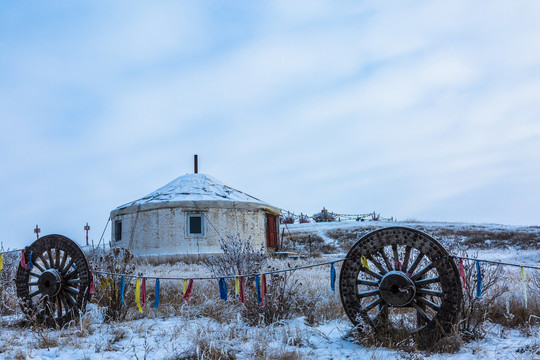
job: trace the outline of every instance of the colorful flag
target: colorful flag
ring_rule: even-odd
[[[135,296],[135,300],[137,307],[142,314],[143,310],[140,303],[141,291],[141,283],[139,277],[136,278]]]
[[[330,286],[332,291],[335,292],[335,287],[336,273],[333,261],[331,264],[330,275]]]
[[[189,301],[192,292],[193,286],[193,279],[189,279],[186,290],[184,294],[183,299],[186,303]]]
[[[239,296],[240,294],[240,300],[243,305],[245,302],[245,279],[242,275],[242,277],[240,277],[240,291]]]
[[[121,277],[120,288],[121,306],[124,306],[125,304],[124,299],[125,283],[125,279],[123,274]]]
[[[146,299],[146,279],[144,276],[142,279],[141,300],[142,302],[142,307],[146,306],[145,305]]]
[[[160,280],[158,279],[156,279],[155,284],[155,295],[154,306],[153,304],[154,309],[158,309],[159,305],[160,289]]]
[[[220,278],[219,281],[219,288],[220,296],[221,300],[226,301],[227,299],[227,287],[224,278]]]
[[[366,256],[361,256],[361,263],[363,267],[369,270],[371,270],[369,266],[366,258],[364,257]]]
[[[468,289],[466,281],[465,273],[464,269],[463,260],[462,258],[459,258],[459,275],[462,281],[463,288],[467,291],[468,291]]]

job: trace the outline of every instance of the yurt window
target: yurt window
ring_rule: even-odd
[[[204,236],[204,226],[203,215],[201,214],[189,214],[187,215],[188,225],[187,227],[188,231],[188,235],[191,236]]]
[[[122,237],[122,221],[120,220],[116,220],[115,223],[115,241],[120,241]]]

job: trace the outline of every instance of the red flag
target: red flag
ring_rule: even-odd
[[[23,248],[22,252],[21,263],[20,261],[21,266],[25,269],[28,269],[28,266],[25,260],[25,251]]]
[[[245,280],[243,276],[241,277],[240,278],[240,299],[241,303],[245,304]]]
[[[186,289],[186,291],[183,297],[183,300],[187,302],[188,302],[192,291],[193,285],[193,279],[189,279],[188,285]]]
[[[267,275],[263,274],[261,276],[261,300],[260,307],[264,307],[265,303],[265,298],[267,290],[266,280],[266,276]]]
[[[89,292],[90,294],[94,294],[95,292],[94,280],[93,277],[90,285]]]
[[[463,260],[462,258],[459,258],[459,275],[462,281],[463,288],[467,291],[468,289],[466,282],[465,273],[464,271]]]
[[[141,297],[142,307],[146,306],[145,305],[146,297],[146,278],[143,277],[142,279],[141,292]]]

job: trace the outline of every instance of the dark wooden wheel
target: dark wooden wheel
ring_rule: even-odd
[[[417,230],[401,227],[389,227],[372,232],[364,236],[351,248],[341,270],[340,279],[340,290],[342,303],[349,318],[362,331],[371,330],[378,336],[393,340],[412,335],[420,346],[426,347],[452,331],[452,327],[457,321],[461,309],[462,295],[457,267],[443,246],[431,237]]]
[[[78,245],[67,237],[60,235],[48,235],[38,239],[25,249],[25,263],[29,262],[31,253],[32,269],[26,269],[21,265],[19,265],[16,278],[17,295],[21,301],[21,307],[26,316],[31,320],[49,326],[61,326],[78,316],[80,312],[85,310],[86,304],[89,298],[89,288],[92,277],[85,255]]]

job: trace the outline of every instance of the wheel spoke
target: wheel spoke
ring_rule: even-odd
[[[383,276],[382,275],[372,271],[372,270],[366,268],[362,266],[360,269],[362,271],[380,280]]]
[[[41,275],[38,274],[34,272],[33,272],[28,273],[32,276],[39,278],[40,278]]]
[[[78,278],[74,279],[67,280],[67,283],[71,285],[78,284],[80,281],[80,279]]]
[[[400,263],[399,258],[397,244],[393,244],[392,246],[394,258],[394,270],[398,270],[396,271],[402,270],[398,267],[400,267]]]
[[[367,280],[363,279],[357,279],[357,284],[360,285],[374,286],[378,286],[379,283],[376,281]]]
[[[411,247],[410,246],[406,246],[405,252],[404,261],[402,265],[402,270],[403,272],[407,272],[407,269],[410,257],[411,249]]]
[[[424,255],[421,253],[420,252],[418,256],[412,265],[411,264],[411,268],[406,271],[407,273],[412,274],[416,268],[420,263]]]
[[[360,292],[358,295],[359,298],[369,297],[372,296],[379,295],[380,293],[379,289],[377,289],[373,290],[364,292]]]
[[[414,301],[412,301],[412,304],[413,306],[416,310],[419,315],[428,322],[431,323],[432,321],[432,320],[418,304]]]
[[[376,260],[371,255],[366,256],[367,259],[371,262],[378,268],[382,275],[386,274],[387,272],[387,270]]]
[[[64,275],[66,274],[69,269],[70,269],[74,262],[74,260],[75,259],[71,258],[67,266],[62,270],[61,269],[61,274]]]
[[[75,294],[79,294],[79,290],[75,288],[70,286],[68,286],[64,287],[65,290]]]
[[[65,297],[69,302],[70,304],[71,302],[72,306],[75,306],[76,305],[76,301],[75,300],[69,292],[64,292]]]
[[[441,291],[429,289],[419,288],[417,288],[416,291],[418,294],[422,294],[434,296],[441,297],[443,296],[443,292]]]
[[[34,260],[33,265],[36,267],[42,272],[45,272],[45,270],[36,260],[35,262]],[[39,278],[39,275],[38,276]]]
[[[384,301],[381,297],[378,298],[369,304],[365,307],[361,309],[361,311],[366,312],[367,312],[376,306],[384,302]]]
[[[52,254],[51,249],[47,249],[48,258],[49,262],[51,268],[55,267],[55,265]]]
[[[420,296],[418,296],[417,298],[416,296],[416,301],[431,307],[432,308],[437,311],[441,310],[440,309],[440,306]]]
[[[415,281],[415,285],[418,286],[420,286],[428,284],[440,282],[440,280],[439,276],[435,276],[437,277],[425,278],[427,279],[422,279]]]
[[[61,264],[60,265],[57,269],[60,271],[62,271],[64,268],[68,255],[66,251],[64,249],[64,253]]]
[[[38,257],[42,262],[46,269],[50,269],[52,267],[49,264],[45,259],[42,254],[39,254]],[[44,271],[43,269],[42,271]],[[41,271],[41,268],[40,269]]]
[[[55,253],[56,257],[55,264],[57,268],[58,269],[60,262],[60,250],[57,248],[55,248]]]
[[[39,289],[29,294],[28,297],[34,297],[36,295],[40,294],[41,292]]]
[[[384,248],[383,248],[379,250],[379,252],[385,263],[389,271],[392,271],[393,267],[392,267],[388,258],[386,255]]]
[[[417,278],[418,279],[421,277],[435,266],[434,265],[431,261],[428,265],[427,265],[421,270],[412,276],[411,278],[414,282]]]
[[[38,281],[33,281],[35,282],[28,282],[28,285],[31,286],[38,285]]]
[[[73,277],[74,275],[78,274],[78,270],[75,269],[65,275],[64,278],[65,279],[69,279]]]

